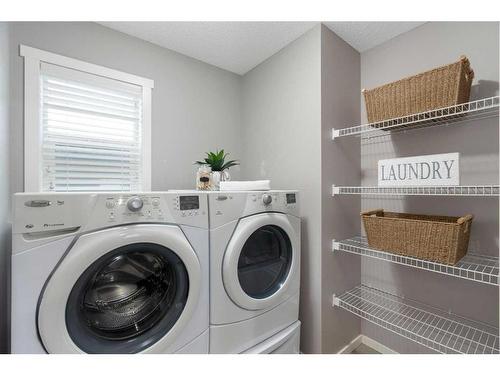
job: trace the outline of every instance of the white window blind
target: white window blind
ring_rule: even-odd
[[[121,191],[142,190],[143,186],[142,159],[143,155],[142,140],[143,99],[141,86],[128,83],[46,63],[41,63],[40,76],[41,164],[42,173],[41,182],[43,191]]]

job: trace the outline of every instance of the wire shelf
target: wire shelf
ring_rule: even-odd
[[[338,296],[333,295],[333,305],[344,309],[362,318],[401,336],[441,353],[451,354],[455,353],[472,354],[499,354],[499,346],[498,328],[462,318],[419,303],[390,294],[364,285],[360,285]]]
[[[360,236],[340,241],[332,241],[332,249],[335,251],[340,251],[394,263],[438,273],[469,280],[491,285],[498,286],[499,272],[499,261],[498,257],[481,255],[476,253],[469,253],[456,264],[452,266],[435,262],[402,255],[395,254],[371,248],[369,246],[365,237]]]
[[[387,187],[365,186],[338,186],[332,185],[332,195],[390,195],[395,196],[399,195],[418,196],[461,196],[492,197],[496,197],[500,195],[499,185],[485,185],[463,186],[433,186],[411,187]]]
[[[486,98],[452,106],[433,110],[378,122],[371,123],[340,129],[332,129],[332,139],[347,136],[357,135],[376,136],[382,135],[388,131],[402,131],[445,124],[449,124],[477,119],[493,117],[498,116],[499,110],[499,95],[494,97]]]

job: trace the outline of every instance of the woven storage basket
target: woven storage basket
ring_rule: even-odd
[[[473,215],[457,217],[422,215],[389,212],[379,209],[361,213],[368,241],[369,246],[378,249],[401,255],[409,256],[452,265],[456,264],[467,252]]]
[[[456,105],[469,101],[471,86],[474,74],[466,57],[462,56],[458,62],[440,67],[372,89],[362,91],[365,99],[368,120],[369,124],[441,108]],[[401,127],[394,127],[389,130],[397,129]]]

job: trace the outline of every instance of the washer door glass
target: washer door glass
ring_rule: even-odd
[[[187,271],[181,259],[171,250],[157,244],[145,243],[137,243],[118,248],[95,261],[80,277],[71,291],[66,308],[66,324],[72,340],[86,353],[133,353],[141,351],[155,343],[169,331],[181,315],[187,300],[189,284]]]
[[[281,287],[287,278],[292,262],[292,247],[290,239],[283,229],[274,225],[266,225],[253,232],[245,243],[241,251],[238,262],[238,277],[241,287],[246,294],[253,298],[260,299],[266,298],[277,292]]]

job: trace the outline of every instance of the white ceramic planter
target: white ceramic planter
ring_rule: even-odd
[[[229,181],[230,179],[230,175],[227,169],[223,171],[213,171],[212,174],[212,186],[213,186],[212,190],[220,190],[220,182],[223,181]]]

